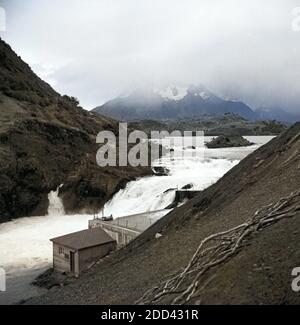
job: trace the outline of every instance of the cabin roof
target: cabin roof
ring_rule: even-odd
[[[72,233],[62,236],[51,239],[49,240],[56,244],[70,248],[75,250],[79,250],[91,247],[97,246],[116,241],[111,237],[101,228],[93,228]]]

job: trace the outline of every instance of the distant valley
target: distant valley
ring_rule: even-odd
[[[195,119],[166,120],[162,121],[150,120],[146,120],[130,122],[129,125],[132,129],[142,130],[150,135],[152,131],[167,131],[171,133],[176,130],[183,132],[186,131],[204,131],[205,135],[210,136],[216,136],[220,135],[229,136],[263,135],[277,135],[287,129],[287,124],[275,121],[250,121],[243,118],[238,115],[227,113],[222,116],[205,116],[201,118]]]

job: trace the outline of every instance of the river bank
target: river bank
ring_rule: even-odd
[[[35,277],[51,266],[52,260],[52,246],[48,239],[87,228],[89,219],[93,219],[93,215],[66,215],[59,212],[54,212],[48,216],[22,218],[0,225],[0,266],[6,270],[8,280],[7,293],[0,293],[0,303],[16,303],[23,299],[27,299],[31,296],[42,293],[30,284]],[[256,145],[248,147],[205,150],[205,159],[189,159],[182,161],[173,161],[166,166],[170,171],[168,176],[155,176],[145,177],[128,183],[126,187],[118,192],[105,206],[105,213],[117,217],[150,211],[163,209],[174,201],[176,189],[192,183],[194,190],[202,190],[214,183],[242,159],[268,141],[273,137],[246,137]],[[164,166],[167,157],[162,157],[159,164]],[[60,211],[57,207],[54,206],[52,211]],[[58,204],[54,195],[53,204]],[[209,141],[212,137],[207,137],[204,141]]]

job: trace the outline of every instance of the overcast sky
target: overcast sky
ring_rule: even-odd
[[[0,0],[0,6],[6,10],[7,30],[0,34],[24,60],[28,62],[36,73],[51,84],[60,93],[78,97],[83,107],[90,109],[116,96],[140,85],[160,86],[172,83],[181,85],[201,83],[207,86],[210,90],[223,97],[242,100],[253,107],[276,105],[296,112],[300,97],[300,32],[292,30],[292,20],[297,18],[291,14],[294,7],[300,7],[300,0],[50,0]]]

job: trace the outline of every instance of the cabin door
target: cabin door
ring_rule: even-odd
[[[74,252],[70,252],[70,271],[73,272],[75,271],[75,256]]]

